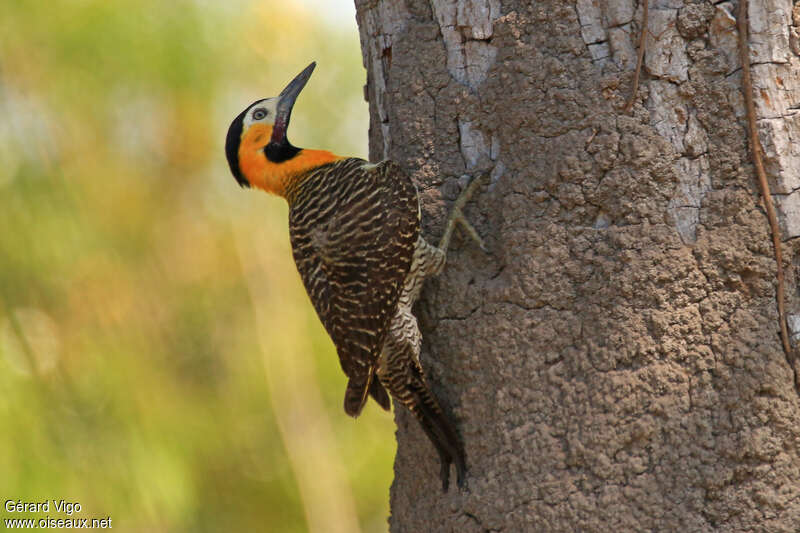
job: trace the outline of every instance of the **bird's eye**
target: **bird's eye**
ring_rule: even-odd
[[[256,120],[260,120],[266,117],[268,112],[264,109],[260,108],[254,111],[253,115],[253,119]]]

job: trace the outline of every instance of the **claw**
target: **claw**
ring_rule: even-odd
[[[455,219],[472,239],[476,242],[483,252],[488,254],[490,253],[483,240],[472,225],[466,219],[463,215],[459,209],[459,212]]]

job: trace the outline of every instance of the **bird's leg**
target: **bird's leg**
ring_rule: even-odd
[[[466,187],[457,198],[451,210],[446,224],[444,233],[439,243],[438,247],[442,252],[446,254],[455,224],[459,223],[466,232],[480,247],[484,252],[488,253],[488,250],[483,240],[471,224],[466,219],[463,214],[463,208],[486,176],[486,174],[477,177],[473,177]]]

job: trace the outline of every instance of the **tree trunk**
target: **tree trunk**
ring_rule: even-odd
[[[671,0],[651,0],[642,81],[631,114],[622,111],[631,91],[643,8],[633,0],[522,1],[504,0],[356,0],[371,113],[370,154],[373,160],[392,158],[412,171],[419,186],[426,234],[437,241],[447,209],[467,175],[489,170],[491,177],[466,210],[493,252],[486,256],[466,238],[456,239],[443,275],[428,283],[417,310],[423,335],[423,364],[445,408],[452,413],[467,447],[468,490],[440,491],[436,453],[408,412],[397,409],[398,450],[391,496],[391,531],[797,531],[800,524],[800,406],[779,334],[774,251],[748,148],[734,4]],[[781,222],[790,325],[799,322],[800,303],[795,282],[800,215],[800,122],[792,109],[800,98],[800,61],[790,1],[752,0],[750,47],[760,139]]]

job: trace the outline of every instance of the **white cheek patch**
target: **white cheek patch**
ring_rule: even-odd
[[[247,131],[250,126],[257,123],[262,124],[273,125],[277,109],[278,98],[270,98],[254,103],[248,110],[245,116],[243,127],[243,131]],[[257,109],[263,109],[267,111],[266,116],[258,120],[254,119],[253,114]]]

